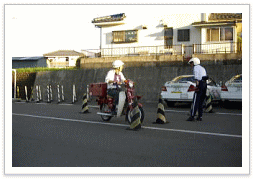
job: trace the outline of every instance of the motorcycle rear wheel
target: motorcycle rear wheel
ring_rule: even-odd
[[[126,114],[126,120],[130,125],[131,123],[131,112],[129,108],[128,107]],[[144,111],[142,107],[139,107],[140,113],[140,122],[143,123],[144,119]]]
[[[105,113],[111,114],[111,110],[109,108],[107,104],[102,104],[100,107],[100,112]],[[102,120],[105,121],[110,121],[110,120],[112,117],[113,116],[101,115]]]

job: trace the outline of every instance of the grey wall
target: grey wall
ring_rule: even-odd
[[[66,102],[72,102],[72,88],[74,83],[76,87],[77,100],[81,101],[83,95],[86,91],[87,85],[91,83],[104,82],[105,77],[109,68],[102,68],[100,69],[86,69],[61,71],[43,72],[38,72],[36,78],[34,85],[40,85],[42,90],[42,94],[43,100],[47,101],[47,93],[46,88],[47,84],[51,84],[53,89],[53,99],[57,102],[57,85],[64,85],[64,90],[65,98]],[[126,78],[132,79],[136,84],[136,90],[138,94],[143,96],[142,101],[149,102],[157,102],[161,87],[165,82],[171,80],[175,77],[179,75],[183,75],[192,74],[192,70],[189,65],[185,64],[173,64],[169,66],[130,67],[124,68],[123,72]],[[220,81],[225,82],[233,76],[242,73],[242,66],[241,61],[237,62],[225,62],[221,61],[219,62],[208,62],[201,64],[206,68],[208,75],[212,77],[218,84]]]

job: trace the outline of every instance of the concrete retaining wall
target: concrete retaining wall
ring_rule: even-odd
[[[161,87],[166,81],[172,80],[175,76],[181,75],[192,74],[192,70],[189,65],[183,62],[179,63],[173,63],[165,65],[155,64],[151,66],[129,67],[124,68],[123,72],[126,77],[133,80],[136,84],[136,90],[138,94],[143,96],[142,101],[149,102],[157,102]],[[86,91],[87,85],[91,83],[100,82],[104,82],[105,77],[109,68],[96,68],[94,69],[86,69],[61,71],[43,72],[37,72],[36,79],[34,85],[40,85],[42,92],[42,97],[44,101],[47,101],[47,92],[46,88],[48,84],[51,84],[53,89],[53,100],[57,102],[57,85],[64,85],[64,90],[65,98],[66,102],[72,102],[72,88],[74,83],[76,87],[77,100],[81,101],[83,95]],[[207,69],[208,74],[217,82],[221,81],[224,82],[233,76],[242,73],[242,65],[241,61],[222,61],[207,61],[201,64]]]

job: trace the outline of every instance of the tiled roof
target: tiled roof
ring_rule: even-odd
[[[240,13],[211,13],[209,17],[209,21],[216,20],[233,20],[242,19],[242,14]]]
[[[60,50],[52,52],[48,53],[42,55],[46,57],[53,56],[65,56],[63,57],[70,56],[83,56],[83,53],[80,53],[73,50]]]

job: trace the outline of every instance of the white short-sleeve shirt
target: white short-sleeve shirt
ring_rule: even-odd
[[[107,87],[108,85],[108,88],[115,88],[117,87],[112,84],[110,84],[107,82],[111,81],[115,81],[116,83],[116,81],[120,82],[124,82],[126,80],[122,72],[119,72],[119,75],[117,75],[115,74],[115,70],[113,69],[108,72],[106,77],[105,80],[106,83],[108,83]]]
[[[195,65],[193,70],[194,78],[194,79],[198,80],[202,80],[203,75],[204,76],[208,76],[207,75],[205,68],[200,65]]]

